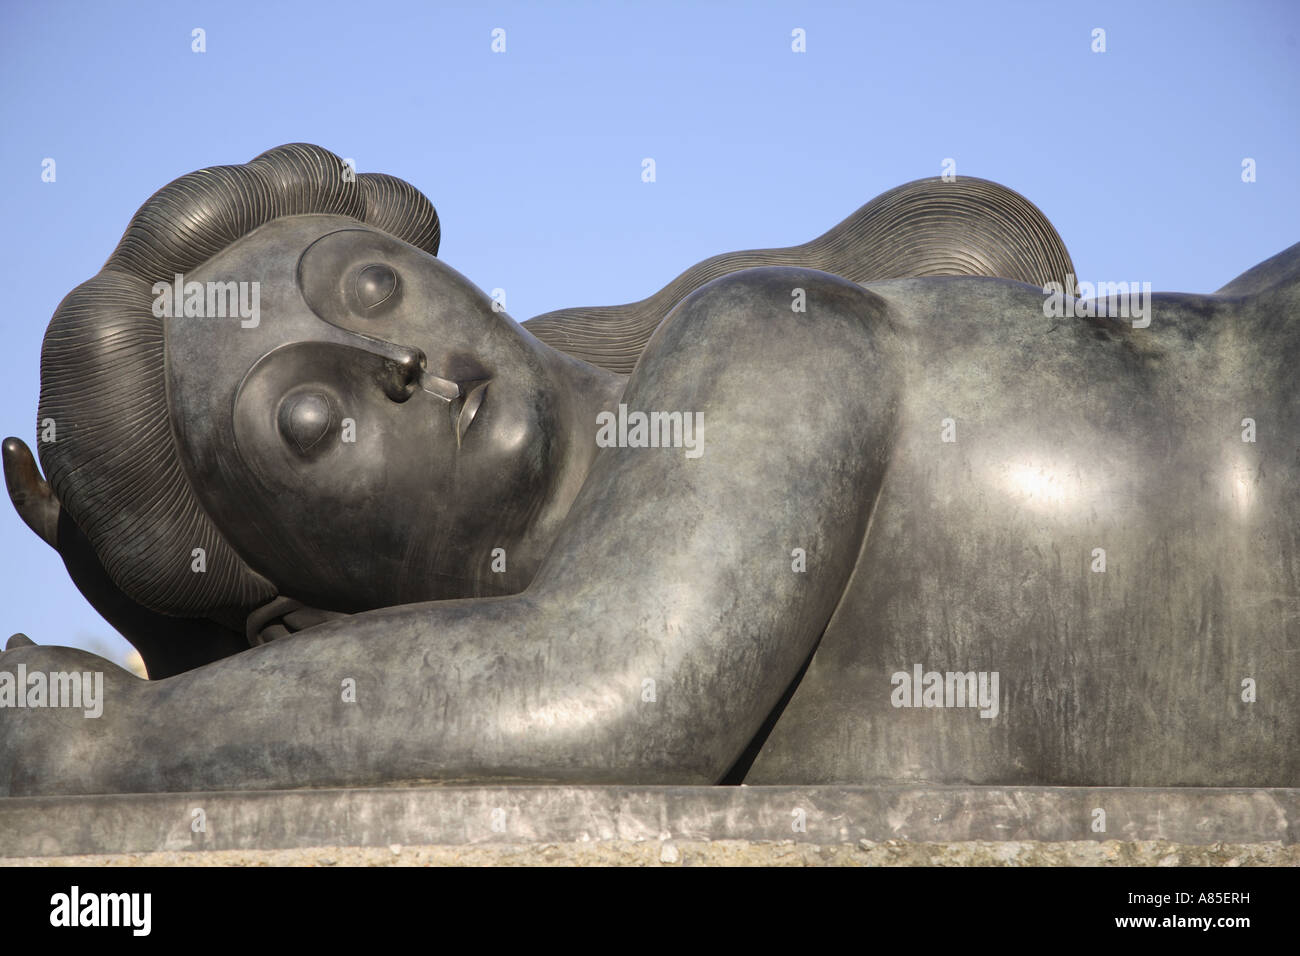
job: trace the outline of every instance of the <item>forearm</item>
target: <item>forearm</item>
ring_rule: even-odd
[[[706,739],[695,755],[685,751],[686,738],[699,732],[674,716],[679,707],[664,699],[645,700],[644,678],[660,673],[660,696],[667,691],[663,662],[635,661],[635,648],[593,631],[585,615],[543,609],[528,595],[489,600],[448,602],[373,612],[317,628],[164,681],[128,686],[106,702],[121,746],[94,770],[94,790],[157,791],[347,785],[433,779],[664,780],[711,782],[716,773]]]

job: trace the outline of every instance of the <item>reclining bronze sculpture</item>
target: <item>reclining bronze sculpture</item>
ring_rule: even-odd
[[[0,703],[0,794],[226,789],[443,781],[1293,786],[1300,782],[1295,654],[1300,650],[1296,363],[1300,244],[1209,295],[1155,294],[1141,323],[1095,302],[1075,309],[1073,264],[1049,222],[1017,193],[978,179],[919,181],[886,193],[808,245],[716,256],[632,306],[561,310],[520,325],[436,256],[441,228],[431,203],[400,179],[358,175],[322,148],[294,143],[239,166],[201,170],[163,188],[140,209],[104,269],[62,302],[44,339],[38,449],[47,483],[21,440],[4,442],[7,488],[22,518],[61,554],[82,592],[141,652],[155,680],[143,681],[83,651],[11,640],[0,673],[104,672],[103,714]]]

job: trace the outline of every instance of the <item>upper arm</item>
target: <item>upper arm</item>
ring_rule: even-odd
[[[602,449],[529,595],[540,605],[566,609],[563,636],[578,625],[591,648],[584,660],[622,705],[609,715],[625,727],[628,748],[677,740],[684,761],[716,779],[745,746],[810,652],[842,595],[856,560],[890,449],[899,365],[883,299],[848,281],[808,269],[762,268],[721,277],[688,297],[658,330],[629,381],[623,400],[629,411],[696,414],[704,432],[697,458],[678,448],[615,447]],[[796,549],[802,549],[806,571],[796,570]],[[806,311],[791,308],[802,297]]]

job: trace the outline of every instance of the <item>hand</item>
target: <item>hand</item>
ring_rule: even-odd
[[[350,616],[346,613],[323,610],[305,606],[300,602],[282,595],[250,614],[246,622],[246,633],[250,646],[259,646],[318,625]]]
[[[3,441],[2,449],[3,465],[7,490],[14,506],[22,520],[40,537],[57,550],[57,532],[60,509],[60,504],[49,485],[42,476],[30,449],[21,439],[10,437]]]
[[[36,645],[24,634],[14,634],[0,653],[0,796],[39,793],[87,793],[108,791],[106,776],[121,757],[127,743],[120,735],[131,706],[128,698],[147,683],[107,659],[78,648]]]
[[[74,584],[95,610],[139,651],[152,679],[164,678],[247,649],[247,642],[239,632],[204,618],[176,618],[146,608],[121,591],[106,571],[91,544],[71,516],[63,510],[50,485],[45,481],[29,448],[20,439],[10,437],[3,441],[3,461],[7,490],[18,514],[29,527],[59,553]]]

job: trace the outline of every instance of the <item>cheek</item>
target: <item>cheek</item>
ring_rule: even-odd
[[[559,471],[559,445],[555,435],[555,417],[550,396],[530,388],[512,388],[510,383],[497,379],[490,385],[483,407],[466,436],[457,461],[456,494],[463,515],[477,523],[490,519],[500,534],[523,530],[521,521],[533,515],[548,495],[550,477]]]
[[[381,362],[357,350],[308,343],[275,352],[250,370],[235,401],[234,430],[238,455],[249,472],[272,494],[292,493],[296,504],[322,509],[383,495],[428,479],[437,442],[435,410],[417,396],[404,403],[391,402],[378,384],[384,372]]]
[[[536,404],[526,395],[493,395],[489,387],[489,398],[494,400],[475,421],[475,427],[482,426],[482,450],[473,449],[466,443],[467,450],[492,458],[507,471],[529,470],[528,465],[537,455],[539,447],[544,443],[547,431]]]
[[[406,402],[392,402],[377,384],[383,367],[339,346],[305,343],[270,353],[248,373],[235,404],[236,467],[229,468],[228,484],[247,517],[235,547],[287,594],[321,606],[360,609],[477,593],[491,547],[507,546],[524,534],[549,494],[551,477],[559,471],[553,399],[539,388],[504,377],[490,381],[483,403],[457,448],[451,407],[419,389]]]
[[[449,430],[432,403],[419,394],[403,404],[390,401],[375,383],[376,369],[336,350],[305,345],[298,355],[274,354],[249,373],[235,404],[234,427],[239,468],[231,468],[230,478],[250,518],[250,532],[234,544],[286,593],[305,599],[317,595],[354,608],[407,601],[412,583],[427,575],[434,535],[428,533],[435,501],[446,503],[451,492],[446,467],[439,467],[439,447],[445,454]]]

